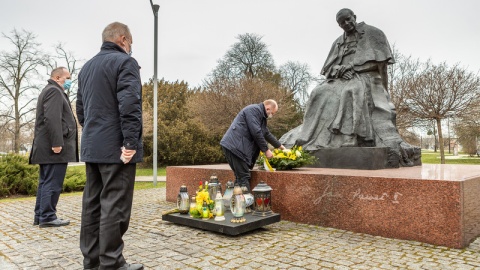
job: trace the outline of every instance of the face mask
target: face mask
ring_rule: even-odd
[[[125,47],[124,50],[130,57],[132,54],[132,47],[130,47],[130,51],[128,53],[126,49]]]
[[[273,116],[274,115],[270,113],[269,115],[268,113],[268,119],[271,119]]]
[[[72,80],[67,79],[63,85],[63,88],[66,90],[70,89],[72,82]]]
[[[130,44],[130,50],[128,53],[126,47],[123,48],[126,53],[130,56],[132,55],[132,44]]]

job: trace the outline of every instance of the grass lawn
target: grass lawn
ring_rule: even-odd
[[[153,168],[137,168],[136,175],[137,176],[152,176],[153,174]],[[164,167],[160,168],[157,168],[157,175],[160,176],[166,176],[166,168]]]
[[[480,165],[480,157],[475,156],[471,157],[468,155],[463,153],[459,153],[456,157],[451,152],[449,155],[448,150],[446,151],[445,152],[445,163],[448,164],[463,164],[476,165]],[[441,160],[439,151],[435,152],[431,150],[422,150],[422,163],[425,164],[440,164]]]

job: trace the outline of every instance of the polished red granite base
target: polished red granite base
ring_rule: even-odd
[[[255,187],[260,181],[264,181],[273,188],[272,195],[272,207],[275,212],[281,214],[282,219],[297,222],[341,229],[392,238],[412,240],[455,248],[463,248],[480,235],[480,165],[439,165],[427,164],[422,166],[406,168],[375,170],[359,170],[312,168],[303,168],[290,171],[271,172],[256,170],[252,171],[251,187]],[[208,180],[214,172],[224,187],[227,181],[235,179],[228,164],[197,166],[175,166],[167,167],[167,201],[174,202],[182,184],[187,185],[189,194],[193,195],[197,188],[199,180]]]

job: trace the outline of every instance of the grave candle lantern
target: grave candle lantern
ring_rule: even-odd
[[[273,214],[273,211],[271,209],[271,194],[272,188],[262,181],[252,190],[254,195],[254,202],[255,206],[252,215],[265,217]]]
[[[187,187],[184,185],[183,184],[180,188],[179,195],[178,193],[177,200],[177,208],[178,208],[180,213],[185,214],[189,212],[190,204],[190,199],[187,191]]]
[[[213,174],[210,178],[210,181],[208,185],[208,191],[210,199],[215,200],[217,193],[217,191],[220,191],[222,194],[222,188],[216,175],[217,174]]]
[[[246,220],[244,216],[246,209],[245,198],[243,195],[241,187],[237,185],[235,185],[233,192],[233,194],[230,201],[230,209],[233,216],[232,220],[230,221],[233,223],[241,223],[246,221]]]
[[[224,221],[225,219],[224,215],[225,209],[223,199],[220,191],[217,191],[217,194],[215,200],[215,221]]]
[[[224,204],[226,210],[229,210],[230,208],[230,201],[233,194],[234,187],[234,183],[230,180],[228,180],[228,181],[226,184],[226,190],[223,196]]]

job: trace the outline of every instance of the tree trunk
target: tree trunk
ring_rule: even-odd
[[[14,152],[18,154],[20,149],[20,116],[18,108],[18,98],[16,98],[15,101],[15,113],[14,136]]]
[[[437,118],[436,120],[437,124],[438,134],[439,140],[440,154],[441,160],[441,164],[445,164],[444,146],[444,142],[443,137],[441,123],[441,118]]]

